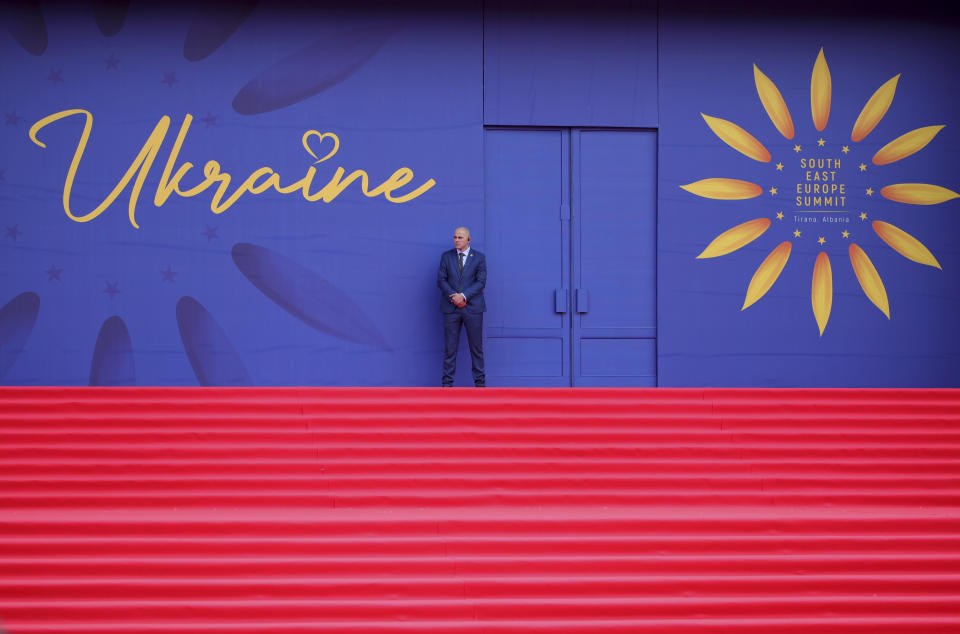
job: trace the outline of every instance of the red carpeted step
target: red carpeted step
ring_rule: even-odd
[[[133,617],[145,620],[187,618],[215,620],[286,620],[294,613],[301,619],[321,622],[344,620],[428,620],[451,619],[500,621],[522,620],[607,619],[745,619],[752,615],[785,620],[793,618],[831,618],[842,612],[847,618],[891,617],[912,614],[924,617],[956,618],[956,602],[951,595],[890,595],[882,597],[831,593],[827,596],[730,597],[722,596],[665,596],[589,597],[580,599],[543,597],[491,599],[478,598],[380,599],[260,599],[226,600],[207,599],[177,600],[139,599],[134,600],[44,601],[38,600],[0,601],[0,610],[11,624],[32,615],[38,621],[63,620],[68,617],[93,621],[116,621]]]
[[[67,632],[662,632],[960,632],[960,392],[952,390],[463,390],[340,388],[312,389],[0,388],[0,621],[13,634]]]
[[[465,597],[514,599],[520,597],[568,598],[657,596],[664,594],[710,597],[718,594],[718,586],[723,588],[723,596],[740,597],[747,603],[751,598],[791,594],[817,595],[832,587],[869,598],[876,594],[953,595],[960,591],[960,574],[830,574],[676,575],[652,573],[647,575],[553,575],[521,573],[504,578],[481,575],[461,575],[455,585],[444,575],[395,575],[373,579],[367,576],[300,576],[282,577],[247,574],[227,578],[201,575],[147,579],[142,576],[52,575],[42,580],[17,577],[0,578],[0,594],[13,601],[51,601],[124,600],[134,591],[163,601],[188,600],[201,594],[211,600],[253,600],[273,597],[303,601],[318,597],[347,600],[362,598],[372,600],[388,596],[394,599],[427,600],[431,598],[458,599]]]
[[[706,553],[731,556],[765,554],[774,549],[784,554],[814,553],[825,554],[866,554],[887,553],[936,555],[945,552],[960,552],[960,535],[945,533],[898,534],[868,533],[847,535],[817,534],[740,535],[728,534],[665,535],[661,534],[605,535],[562,534],[537,536],[481,534],[461,537],[414,536],[342,537],[193,537],[188,535],[172,537],[77,537],[33,532],[29,537],[7,536],[0,544],[0,556],[89,557],[199,556],[253,553],[264,556],[292,557],[333,556],[349,552],[376,557],[405,555],[489,555],[493,556],[522,555],[535,549],[542,556],[576,553],[582,556],[618,556],[647,554],[670,555],[693,555]]]
[[[800,617],[787,620],[776,618],[656,619],[561,619],[539,620],[511,619],[507,621],[475,620],[375,620],[327,621],[319,622],[299,619],[260,621],[249,620],[235,623],[229,620],[205,621],[186,619],[145,621],[132,619],[121,623],[78,624],[72,621],[56,621],[25,624],[20,631],[36,634],[70,633],[99,634],[117,634],[123,632],[142,632],[152,634],[200,634],[249,632],[253,633],[274,632],[286,634],[322,633],[327,634],[363,634],[373,632],[410,634],[426,632],[441,634],[477,633],[490,634],[526,633],[531,634],[581,634],[588,632],[602,634],[643,634],[730,633],[759,634],[775,630],[780,634],[808,634],[812,632],[841,632],[847,634],[915,634],[919,631],[929,634],[955,634],[956,619],[948,617],[834,617]]]

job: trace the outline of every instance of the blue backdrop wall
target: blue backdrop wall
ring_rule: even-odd
[[[954,325],[960,302],[958,163],[960,103],[955,62],[960,58],[956,20],[913,7],[889,14],[836,5],[758,13],[751,5],[710,11],[695,3],[612,2],[560,7],[555,3],[478,2],[455,6],[369,4],[355,8],[239,1],[227,7],[138,3],[5,5],[0,43],[1,110],[0,189],[0,382],[12,385],[437,385],[442,340],[435,269],[455,226],[471,226],[475,248],[492,253],[489,298],[530,279],[524,261],[486,231],[525,211],[499,208],[491,226],[488,172],[496,168],[497,200],[528,200],[534,178],[491,152],[488,134],[498,133],[496,148],[531,146],[531,133],[542,132],[556,165],[556,241],[511,223],[538,264],[553,258],[563,270],[533,302],[556,316],[648,311],[656,322],[591,328],[571,317],[558,318],[548,334],[561,342],[556,368],[512,380],[509,366],[547,368],[549,363],[505,355],[488,361],[502,373],[489,384],[576,384],[582,358],[610,373],[595,372],[589,385],[960,385],[960,335]],[[618,261],[613,290],[574,288],[621,246],[642,252],[643,297],[620,274],[636,260]],[[586,165],[593,148],[647,147],[657,150],[624,177],[614,167],[634,164],[610,154]],[[608,235],[598,243],[588,222],[595,205],[603,206]],[[488,325],[513,309],[489,301]],[[617,285],[645,305],[618,304]],[[470,384],[468,363],[461,362],[457,382]],[[578,333],[590,331],[603,345],[587,345]],[[633,365],[633,349],[650,357]]]

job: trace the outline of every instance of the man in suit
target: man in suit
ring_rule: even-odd
[[[484,255],[470,246],[471,236],[468,227],[459,227],[454,232],[454,248],[442,253],[436,282],[441,290],[441,309],[444,322],[444,334],[445,344],[442,383],[443,387],[453,387],[457,353],[461,327],[466,329],[472,363],[472,373],[475,387],[485,387],[485,379],[482,343],[483,313],[486,309],[483,291],[486,280],[486,264]]]

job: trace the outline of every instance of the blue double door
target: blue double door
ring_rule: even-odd
[[[487,313],[485,320],[485,353],[489,386],[656,386],[656,131],[648,130],[488,128],[485,132],[485,243],[488,256]]]

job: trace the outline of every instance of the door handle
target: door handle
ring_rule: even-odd
[[[575,309],[577,313],[587,313],[589,310],[589,292],[585,289],[575,289]]]
[[[568,296],[568,289],[564,288],[557,288],[555,291],[555,313],[567,313],[569,301]]]

